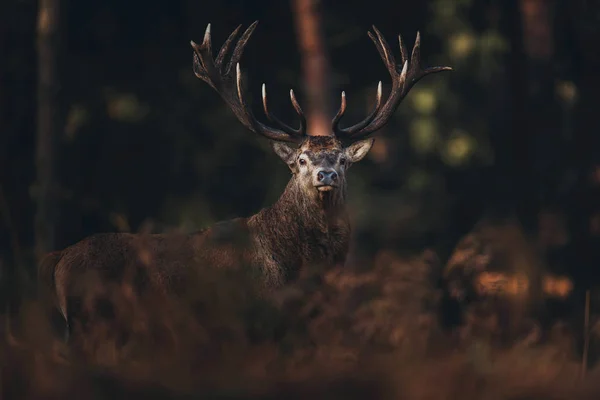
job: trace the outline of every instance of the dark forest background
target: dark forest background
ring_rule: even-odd
[[[315,2],[325,63],[319,80],[304,68],[308,54],[302,43],[303,27],[302,1],[224,0],[212,1],[172,0],[84,1],[62,0],[5,0],[0,3],[0,276],[4,304],[20,295],[20,282],[34,278],[37,259],[49,250],[60,249],[96,232],[183,229],[191,232],[223,219],[250,215],[277,200],[290,174],[265,141],[246,131],[212,89],[193,75],[191,39],[201,43],[207,23],[212,23],[213,46],[218,48],[237,25],[260,21],[241,61],[255,113],[264,121],[260,103],[260,84],[267,83],[272,112],[288,122],[296,118],[287,93],[293,87],[304,109],[311,109],[310,82],[320,82],[322,107],[331,118],[339,106],[339,93],[344,89],[349,102],[344,124],[363,119],[373,106],[377,82],[382,79],[386,96],[391,81],[367,33],[374,23],[398,54],[396,35],[401,34],[410,47],[421,31],[423,65],[451,65],[455,71],[426,77],[413,88],[389,124],[376,135],[376,143],[368,158],[350,170],[349,201],[355,230],[353,260],[369,260],[387,249],[406,256],[432,250],[443,269],[459,243],[483,222],[515,224],[509,235],[525,238],[537,272],[565,275],[574,283],[577,308],[582,310],[584,293],[600,283],[600,127],[597,101],[600,87],[600,3],[596,0],[356,0]]]
[[[293,88],[304,101],[300,47],[291,3],[262,1],[196,1],[60,2],[60,11],[48,42],[54,52],[49,56],[39,47],[38,6],[35,1],[3,1],[0,37],[2,60],[0,68],[0,167],[2,195],[1,257],[4,265],[28,265],[37,241],[41,251],[62,248],[98,231],[137,230],[146,222],[197,229],[224,218],[249,214],[274,201],[282,190],[289,173],[264,142],[245,131],[215,92],[192,74],[190,40],[201,41],[207,23],[212,22],[215,47],[238,25],[261,20],[242,60],[256,114],[260,115],[260,84],[268,83],[273,111],[287,120],[295,118],[286,93]],[[366,33],[374,23],[397,49],[394,37],[400,33],[410,45],[419,29],[422,34],[424,64],[450,64],[456,71],[424,79],[414,88],[389,125],[378,134],[377,144],[369,159],[351,172],[350,196],[359,229],[372,246],[420,247],[465,234],[486,211],[507,217],[515,210],[527,230],[539,230],[539,212],[548,208],[563,214],[584,237],[595,203],[591,190],[596,174],[598,119],[596,113],[599,14],[592,1],[376,1],[321,4],[322,30],[328,61],[331,111],[338,107],[340,90],[345,90],[349,97],[348,123],[362,118],[373,104],[377,80],[389,85],[389,77]],[[39,79],[54,67],[47,96]],[[44,214],[38,224],[39,236],[35,235],[35,212]],[[43,57],[55,58],[56,67],[45,65]]]
[[[201,41],[207,23],[212,22],[215,47],[221,43],[235,26],[261,20],[242,60],[256,113],[260,115],[260,84],[267,82],[274,112],[289,120],[295,118],[286,93],[293,87],[304,101],[301,61],[292,3],[260,1],[198,1],[60,2],[60,15],[51,40],[56,49],[56,72],[50,96],[51,120],[40,120],[39,78],[46,69],[37,46],[37,3],[24,1],[3,1],[1,32],[1,106],[2,257],[5,264],[26,263],[35,245],[34,218],[41,194],[48,197],[56,211],[48,212],[52,232],[44,250],[61,248],[97,231],[136,230],[148,219],[164,225],[198,228],[224,218],[250,214],[277,199],[289,173],[271,153],[266,143],[246,132],[212,90],[192,74],[190,40]],[[422,80],[413,90],[390,125],[378,134],[378,145],[368,161],[352,171],[351,198],[362,228],[395,232],[390,244],[410,247],[413,239],[433,240],[469,229],[485,210],[518,211],[529,229],[534,227],[540,208],[555,206],[578,219],[592,198],[578,193],[594,169],[597,125],[596,110],[598,12],[591,1],[435,1],[419,2],[400,1],[346,2],[342,5],[324,1],[321,8],[324,40],[330,65],[331,109],[338,108],[340,90],[346,90],[349,99],[348,122],[362,118],[372,105],[378,79],[389,85],[389,77],[366,33],[374,23],[391,41],[399,33],[411,45],[418,29],[422,34],[424,64],[450,64],[456,71]],[[45,184],[43,171],[36,171],[36,153],[52,152],[52,190],[39,191]],[[40,131],[52,129],[52,149],[35,149],[41,142]]]

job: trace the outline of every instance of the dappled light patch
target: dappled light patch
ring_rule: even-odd
[[[449,55],[455,59],[459,61],[467,57],[472,53],[475,48],[477,44],[476,38],[471,34],[467,32],[460,32],[453,35],[448,39],[449,45]]]
[[[443,161],[450,165],[455,167],[462,166],[469,162],[471,157],[475,153],[477,144],[473,137],[467,132],[458,129],[454,131],[446,141],[444,145],[441,149],[441,154]]]
[[[416,118],[410,123],[409,130],[411,145],[418,154],[425,155],[430,154],[436,151],[439,144],[441,142],[436,124],[436,120],[428,117]]]
[[[142,104],[137,96],[132,93],[120,93],[110,88],[106,90],[106,102],[107,112],[110,118],[120,121],[132,123],[142,122],[148,115],[150,111],[148,106]]]

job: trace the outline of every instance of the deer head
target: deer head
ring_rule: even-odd
[[[264,111],[268,119],[274,126],[267,126],[256,119],[246,102],[239,62],[244,49],[258,22],[257,20],[245,31],[237,42],[227,63],[225,60],[240,30],[241,25],[236,28],[222,46],[216,58],[212,57],[211,24],[207,27],[202,44],[191,43],[194,50],[194,74],[218,92],[242,124],[251,131],[271,140],[274,151],[288,166],[293,174],[297,184],[305,194],[315,197],[321,196],[325,193],[345,192],[345,173],[350,166],[364,158],[371,148],[374,140],[367,137],[387,124],[396,109],[415,83],[428,74],[451,70],[451,67],[436,67],[421,69],[420,62],[420,35],[418,34],[409,60],[403,40],[399,37],[401,56],[401,68],[399,72],[395,59],[389,46],[377,28],[373,27],[375,33],[368,33],[375,45],[392,79],[392,87],[388,99],[382,104],[382,82],[378,84],[375,108],[365,119],[352,126],[342,128],[339,124],[346,110],[346,101],[345,92],[341,93],[341,106],[332,121],[332,131],[327,135],[312,135],[306,132],[306,119],[292,89],[290,91],[291,102],[300,120],[299,128],[293,128],[270,113],[267,100],[266,85],[262,85],[262,102]]]

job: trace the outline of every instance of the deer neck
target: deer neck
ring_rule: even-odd
[[[345,200],[345,186],[334,192],[313,192],[305,190],[293,175],[285,190],[278,200],[273,205],[262,210],[248,221],[260,231],[273,233],[278,239],[279,245],[295,247],[300,246],[306,247],[307,243],[316,243],[320,246],[325,244],[332,235],[337,235],[341,232],[349,232],[349,224]]]
[[[292,281],[304,265],[326,264],[333,265],[344,261],[347,252],[350,235],[350,227],[345,204],[345,188],[341,188],[337,193],[328,192],[323,195],[316,191],[312,193],[304,189],[293,176],[282,195],[272,206],[265,208],[249,219],[248,224],[256,238],[258,263],[279,282]]]
[[[290,180],[285,190],[278,200],[272,207],[277,212],[288,216],[293,219],[291,222],[298,229],[327,231],[343,222],[346,218],[346,189],[344,185],[334,192],[319,192],[311,188],[308,190],[304,189],[294,175]]]

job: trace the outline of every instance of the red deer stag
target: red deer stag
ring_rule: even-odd
[[[346,173],[351,165],[363,159],[373,145],[373,139],[364,139],[385,125],[414,84],[426,75],[452,69],[448,67],[420,68],[420,37],[418,33],[410,60],[403,42],[400,38],[401,68],[397,65],[389,45],[377,29],[369,33],[392,79],[391,93],[386,101],[382,103],[382,85],[379,81],[375,108],[363,121],[345,128],[339,125],[346,108],[346,99],[343,91],[339,110],[333,119],[331,134],[315,136],[307,134],[305,117],[293,91],[290,91],[291,102],[300,119],[300,127],[294,129],[271,114],[268,107],[266,89],[262,86],[262,101],[265,114],[274,126],[266,125],[256,119],[246,101],[239,62],[245,47],[259,21],[255,21],[242,35],[233,48],[240,26],[228,37],[215,59],[212,54],[210,23],[206,30],[202,44],[191,42],[194,52],[193,68],[196,76],[210,85],[225,101],[242,124],[249,130],[270,140],[274,151],[288,166],[293,174],[282,195],[273,205],[248,218],[239,218],[224,222],[176,241],[168,240],[167,235],[139,235],[127,233],[105,233],[93,235],[63,250],[50,253],[41,264],[38,273],[43,287],[49,289],[54,301],[52,307],[61,313],[69,329],[77,314],[77,303],[84,294],[76,290],[78,280],[82,281],[85,273],[92,271],[105,283],[118,282],[126,276],[126,271],[133,269],[137,278],[165,292],[173,291],[185,268],[207,265],[229,269],[241,261],[258,275],[267,288],[277,287],[295,278],[303,265],[328,263],[343,264],[349,247],[350,227],[346,211]],[[234,245],[233,238],[244,239],[245,246]],[[146,257],[140,257],[139,247],[144,247]]]

